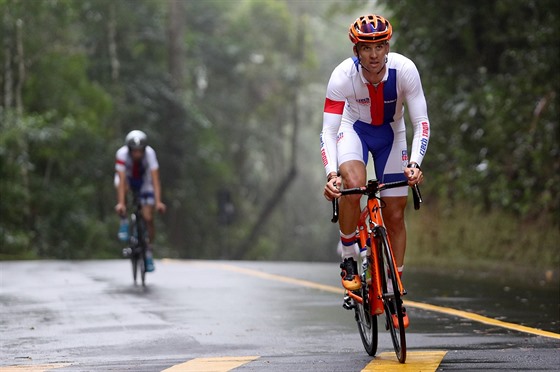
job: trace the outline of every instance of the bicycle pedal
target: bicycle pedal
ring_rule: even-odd
[[[351,310],[355,308],[356,306],[354,305],[350,296],[346,295],[343,300],[343,308],[347,310]]]

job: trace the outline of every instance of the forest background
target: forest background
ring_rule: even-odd
[[[409,265],[509,267],[558,274],[560,229],[559,60],[559,11],[555,0],[473,0],[469,2],[440,0],[375,1],[289,0],[0,0],[1,26],[0,151],[0,259],[82,259],[119,257],[122,246],[116,239],[119,218],[115,215],[114,156],[130,129],[145,130],[158,155],[167,214],[157,218],[156,256],[205,259],[336,261],[337,226],[330,224],[331,205],[322,197],[325,176],[320,156],[319,136],[326,85],[334,66],[353,54],[346,29],[358,15],[375,12],[388,17],[395,28],[390,50],[409,56],[419,68],[428,104],[433,136],[423,166],[426,178],[423,188],[425,202],[420,211],[407,210]]]

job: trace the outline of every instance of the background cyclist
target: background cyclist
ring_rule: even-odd
[[[339,188],[341,184],[346,188],[360,187],[366,184],[366,167],[369,152],[373,155],[376,176],[382,183],[408,179],[410,185],[422,182],[423,176],[420,166],[427,149],[430,133],[426,103],[419,74],[413,62],[400,54],[389,52],[389,41],[392,35],[392,27],[388,20],[379,15],[369,14],[358,18],[350,25],[349,34],[355,57],[346,59],[333,70],[327,87],[321,136],[321,153],[327,177],[324,195],[329,200],[340,197]],[[355,258],[355,234],[360,212],[360,195],[350,195],[340,199],[339,223],[342,246],[342,285],[349,290],[357,290],[361,285]],[[381,194],[384,203],[383,218],[390,237],[400,275],[402,275],[406,245],[406,233],[404,219],[404,212],[407,201],[408,187],[384,190]],[[408,157],[404,111],[405,102],[413,129],[413,139],[410,157]],[[408,325],[408,316],[405,321]]]
[[[142,206],[142,213],[147,225],[149,241],[146,259],[146,271],[150,272],[155,270],[153,262],[153,247],[151,243],[155,237],[155,229],[153,219],[153,213],[154,207],[159,213],[164,213],[166,209],[165,205],[161,200],[161,187],[159,173],[159,166],[155,150],[148,145],[148,140],[146,134],[139,130],[133,130],[127,134],[125,141],[125,145],[118,149],[116,153],[115,176],[115,186],[117,190],[117,204],[115,207],[117,214],[124,218],[126,217],[126,194],[129,189],[134,190],[139,192]]]

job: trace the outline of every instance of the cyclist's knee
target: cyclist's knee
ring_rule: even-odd
[[[357,207],[358,209],[360,205],[361,196],[363,195],[346,195],[342,197],[342,201],[343,199],[345,203],[348,203]]]
[[[383,217],[386,223],[386,224],[396,226],[404,224],[404,218],[406,203],[406,197],[391,197],[383,199],[385,203],[385,207],[383,210]]]
[[[344,187],[345,188],[350,188],[361,187],[365,185],[366,181],[366,171],[364,163],[357,161],[349,161],[342,164],[340,168],[340,171]],[[358,200],[360,197],[358,194],[357,196]]]
[[[142,213],[145,221],[148,223],[152,223],[153,219],[153,207],[149,205],[145,205],[142,209]]]

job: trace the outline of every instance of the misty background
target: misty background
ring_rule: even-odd
[[[264,260],[336,261],[337,226],[330,223],[331,205],[321,196],[325,180],[319,141],[326,84],[334,67],[353,52],[347,36],[348,25],[364,13],[380,13],[394,25],[390,49],[411,58],[419,69],[428,104],[432,135],[423,166],[426,179],[422,189],[425,202],[420,211],[407,210],[408,242],[407,265],[484,265],[497,268],[507,263],[520,270],[531,268],[557,275],[560,262],[560,156],[558,111],[560,18],[556,0],[508,0],[456,2],[441,0],[374,1],[290,0],[0,0],[1,19],[0,154],[0,259],[82,259],[119,257],[122,247],[117,238],[116,196],[113,183],[115,153],[130,129],[144,130],[158,155],[166,214],[157,217],[156,257]]]

